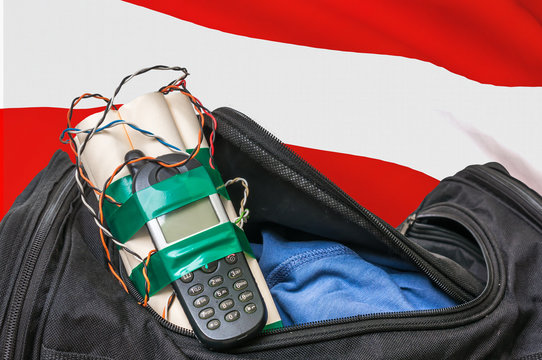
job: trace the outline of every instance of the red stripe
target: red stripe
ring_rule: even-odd
[[[66,127],[66,119],[67,109],[57,108],[13,108],[9,109],[0,109],[3,142],[0,152],[1,165],[0,182],[1,195],[0,202],[1,206],[0,213],[1,218],[7,212],[15,199],[38,172],[45,167],[56,150],[61,149],[71,154],[71,151],[67,145],[63,145],[58,139],[61,133]],[[92,109],[83,109],[75,110],[73,118],[75,124],[91,114],[104,109],[102,107]]]
[[[483,83],[508,86],[542,86],[542,0],[389,0],[369,1],[349,0],[333,1],[329,0],[317,1],[312,0],[294,1],[285,0],[265,1],[232,0],[228,1],[213,1],[125,0],[132,3],[207,27],[235,34],[256,38],[328,49],[402,56],[427,61],[445,68],[453,72]],[[182,45],[182,34],[167,34],[178,39]]]
[[[424,174],[402,166],[374,159],[311,149],[297,146],[290,147],[343,189],[362,205],[393,225],[397,225],[416,207],[426,194],[434,188],[438,181]],[[56,108],[19,108],[0,110],[3,132],[2,152],[0,155],[2,172],[0,177],[1,205],[0,217],[5,214],[17,196],[40,170],[45,167],[55,151],[60,148],[70,153],[69,147],[60,143],[58,137],[66,125],[66,109]],[[81,109],[74,112],[74,125],[90,114],[103,110],[99,109]]]

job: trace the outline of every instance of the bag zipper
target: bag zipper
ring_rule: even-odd
[[[254,148],[258,147],[271,154],[266,156],[276,157],[304,178],[308,178],[311,183],[316,185],[320,191],[331,196],[336,202],[347,209],[355,217],[359,217],[360,213],[370,224],[380,232],[375,235],[386,243],[391,242],[391,246],[399,249],[412,261],[440,288],[451,297],[462,302],[470,300],[471,296],[458,287],[451,279],[430,264],[412,248],[407,245],[408,240],[394,228],[363,207],[306,161],[286,147],[279,139],[244,114],[230,108],[220,108],[212,112],[220,117],[219,124],[220,134],[224,137],[230,137],[229,142],[240,137],[247,138]],[[244,149],[250,156],[252,149]],[[349,220],[359,223],[350,216]],[[321,194],[310,194],[315,197]],[[235,143],[239,146],[240,140]]]
[[[416,220],[416,213],[411,213],[406,219],[399,227],[398,230],[402,235],[406,235],[406,234],[409,229],[413,224]]]
[[[496,305],[502,296],[489,296],[490,290],[490,279],[488,274],[488,280],[486,288],[482,294],[476,298],[468,302],[451,307],[436,309],[404,311],[367,314],[334,319],[311,322],[275,329],[263,331],[258,338],[261,339],[262,343],[251,345],[250,344],[230,351],[237,353],[260,350],[265,347],[265,338],[272,335],[289,334],[293,332],[307,330],[324,326],[328,326],[348,324],[358,324],[357,333],[367,327],[372,332],[376,332],[386,330],[396,330],[396,321],[403,319],[416,319],[412,326],[418,328],[426,326],[433,327],[439,322],[433,317],[441,315],[452,315],[460,311],[476,308],[490,299]],[[147,309],[158,322],[167,329],[185,336],[196,338],[195,333],[191,330],[181,327],[168,321],[155,311],[152,307],[148,306]],[[421,213],[417,218],[424,218],[436,216],[440,217],[444,217],[458,222],[467,228],[480,243],[477,231],[466,225],[460,219],[440,211],[443,207],[427,208],[432,214]],[[138,302],[142,302],[143,298],[136,289],[129,279],[125,271],[124,267],[121,266],[121,276],[125,281],[130,292]],[[484,251],[485,247],[480,244],[480,247],[484,253],[484,258],[488,259],[489,255]],[[484,306],[485,311],[491,311],[493,308]],[[354,329],[349,329],[345,332],[352,331]],[[371,325],[366,323],[371,320]],[[323,333],[323,339],[327,333]],[[480,312],[479,316],[483,316]]]
[[[30,288],[30,283],[37,263],[41,256],[44,256],[42,249],[60,208],[62,208],[67,202],[73,200],[68,195],[70,191],[74,189],[75,181],[73,177],[65,173],[60,182],[56,187],[49,198],[53,202],[46,207],[30,239],[30,244],[27,250],[14,287],[14,293],[8,307],[7,318],[4,324],[6,330],[3,351],[3,359],[7,360],[12,358],[16,349],[16,344],[19,328],[26,328],[26,324],[20,324],[21,315],[21,311],[26,302],[35,299]]]
[[[266,152],[276,155],[292,169],[299,173],[301,168],[302,175],[325,192],[333,196],[341,205],[350,207],[353,212],[361,213],[367,220],[381,232],[380,237],[388,237],[396,247],[401,249],[433,282],[449,295],[465,303],[447,308],[370,314],[306,323],[262,332],[260,339],[270,335],[275,335],[310,329],[315,327],[335,325],[352,324],[357,325],[354,331],[359,332],[364,326],[364,322],[371,320],[370,330],[375,331],[397,328],[396,323],[399,319],[412,319],[416,321],[410,324],[415,327],[424,326],[434,327],[437,322],[434,316],[439,315],[453,315],[459,311],[475,308],[482,303],[487,301],[489,281],[485,291],[478,297],[471,300],[461,291],[457,292],[456,286],[448,287],[445,282],[452,282],[426,261],[405,243],[405,238],[396,230],[357,203],[333,183],[303,159],[287,148],[273,135],[245,115],[229,108],[221,108],[213,112],[217,117],[226,118],[227,122],[219,120],[221,137],[229,137],[242,136],[247,138],[253,146],[263,146]],[[148,311],[161,325],[170,330],[186,336],[195,337],[194,332],[169,322],[148,306]],[[131,294],[141,303],[142,298],[130,281],[126,281]],[[262,343],[237,349],[235,352],[251,351],[251,348],[259,349],[266,343]],[[242,124],[228,113],[243,118]],[[494,303],[500,299],[494,295],[490,300]],[[121,273],[124,279],[128,279],[122,266]],[[480,316],[485,310],[477,310],[476,316]],[[416,218],[415,214],[408,218],[413,222]],[[351,327],[342,333],[352,331]]]
[[[397,328],[396,322],[402,319],[414,319],[410,326],[421,327],[435,327],[438,321],[434,316],[453,317],[455,321],[460,321],[469,316],[480,316],[486,311],[491,311],[492,306],[480,307],[488,302],[495,306],[503,295],[502,286],[495,287],[493,283],[499,274],[488,274],[486,289],[476,298],[469,301],[468,296],[454,286],[453,282],[427,262],[413,249],[408,246],[403,235],[419,216],[426,217],[425,213],[410,215],[401,227],[399,232],[356,202],[322,174],[303,159],[289,149],[277,138],[245,115],[230,108],[221,108],[214,111],[215,116],[219,117],[220,134],[231,142],[239,143],[231,140],[241,136],[249,141],[250,145],[277,157],[281,162],[314,184],[322,191],[330,195],[343,206],[348,207],[354,214],[361,214],[372,225],[380,231],[380,238],[390,239],[393,245],[401,250],[438,286],[449,295],[465,303],[447,308],[370,314],[305,323],[282,328],[265,331],[261,334],[262,343],[238,349],[237,352],[261,348],[265,343],[265,337],[271,335],[290,334],[294,331],[302,331],[317,327],[350,324],[355,326],[343,332],[356,331],[370,327],[371,332]],[[477,239],[484,255],[488,269],[498,268],[498,265],[490,266],[490,256],[487,251],[488,241],[484,244],[480,244],[480,234],[457,218],[445,213],[438,215],[458,222],[467,228]],[[194,332],[169,322],[149,307],[148,310],[165,328],[186,336],[195,337]],[[128,280],[127,282],[130,292],[139,301],[144,300]],[[459,312],[466,312],[470,310],[466,316],[454,316]],[[243,149],[246,153],[251,154],[251,149]],[[322,332],[322,339],[327,336]],[[500,288],[501,295],[496,294]],[[493,296],[487,296],[491,291]],[[371,325],[364,325],[370,321]]]
[[[478,183],[487,189],[492,189],[497,191],[501,194],[511,199],[514,203],[519,202],[527,207],[527,211],[524,211],[527,216],[531,217],[533,221],[539,228],[542,227],[542,196],[518,180],[489,165],[485,166],[470,166],[464,170],[473,175],[476,179]]]
[[[487,286],[483,293],[476,298],[468,302],[451,307],[436,309],[395,312],[380,313],[361,315],[344,318],[320,321],[296,325],[292,327],[274,329],[264,334],[273,334],[303,329],[309,327],[328,325],[334,325],[353,321],[386,319],[389,323],[390,318],[397,318],[395,319],[424,316],[423,317],[453,313],[466,308],[470,308],[481,302],[486,296],[487,290]],[[484,239],[480,231],[469,224],[467,218],[461,215],[463,211],[460,207],[439,204],[438,205],[429,207],[418,213],[415,213],[409,216],[411,226],[416,221],[424,219],[435,218],[444,218],[458,223],[465,227],[472,235],[476,240],[482,252],[486,265],[489,269],[489,254],[487,249],[488,241]],[[435,324],[435,318],[428,318],[417,324]],[[374,325],[370,327],[376,331],[390,327],[386,323],[382,323],[382,328]],[[494,274],[488,272],[488,277],[487,284],[493,281]]]

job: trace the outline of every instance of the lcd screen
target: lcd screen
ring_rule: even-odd
[[[157,218],[166,242],[169,244],[219,224],[219,219],[211,203],[210,199],[206,197],[161,216]]]

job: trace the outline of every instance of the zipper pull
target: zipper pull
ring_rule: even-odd
[[[413,213],[407,217],[405,221],[401,224],[398,230],[402,235],[406,235],[406,233],[413,223],[415,222],[417,214],[415,213]]]

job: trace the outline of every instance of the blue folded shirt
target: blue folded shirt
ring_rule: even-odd
[[[413,265],[397,257],[384,257],[366,253],[357,253],[343,245],[328,241],[288,241],[270,229],[262,232],[263,244],[251,244],[282,318],[284,326],[359,315],[403,311],[442,308],[457,305],[454,301],[433,285],[431,281]]]

